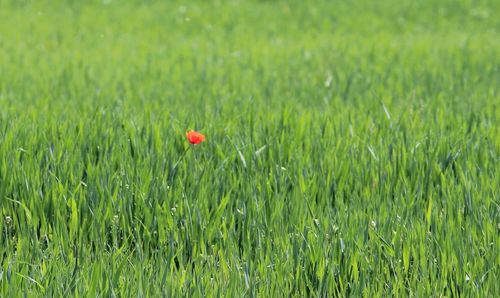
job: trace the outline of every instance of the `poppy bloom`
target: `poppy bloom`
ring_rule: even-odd
[[[189,142],[194,145],[200,144],[201,142],[205,141],[205,136],[202,134],[198,132],[191,130],[187,132],[186,131],[186,136]]]

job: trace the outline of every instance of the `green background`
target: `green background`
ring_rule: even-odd
[[[0,1],[0,296],[89,296],[331,296],[499,296],[499,273],[500,116],[498,87],[500,80],[500,4],[496,1],[161,1]],[[184,152],[190,147],[184,135],[191,128],[206,134],[207,141]]]

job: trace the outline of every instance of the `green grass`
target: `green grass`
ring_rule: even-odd
[[[498,89],[500,78],[500,6],[498,1],[311,1],[219,1],[215,2],[95,1],[0,1],[0,297],[31,296],[182,296],[366,296],[499,296],[500,267],[500,103]],[[183,134],[189,129],[201,130],[208,141],[191,149],[174,169],[188,144]]]

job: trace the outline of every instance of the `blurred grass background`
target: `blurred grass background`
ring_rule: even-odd
[[[499,268],[499,108],[500,18],[498,1],[156,1],[0,1],[0,253],[1,257],[0,284],[2,296],[55,296],[157,296],[343,296],[394,295],[439,296],[497,296]],[[188,145],[183,135],[188,128],[205,132],[208,141],[190,150],[173,175],[172,167]]]

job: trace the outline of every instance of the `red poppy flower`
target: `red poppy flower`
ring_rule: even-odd
[[[198,132],[191,130],[187,132],[186,131],[186,136],[189,142],[194,145],[200,144],[201,142],[205,141],[205,136],[202,134]]]

